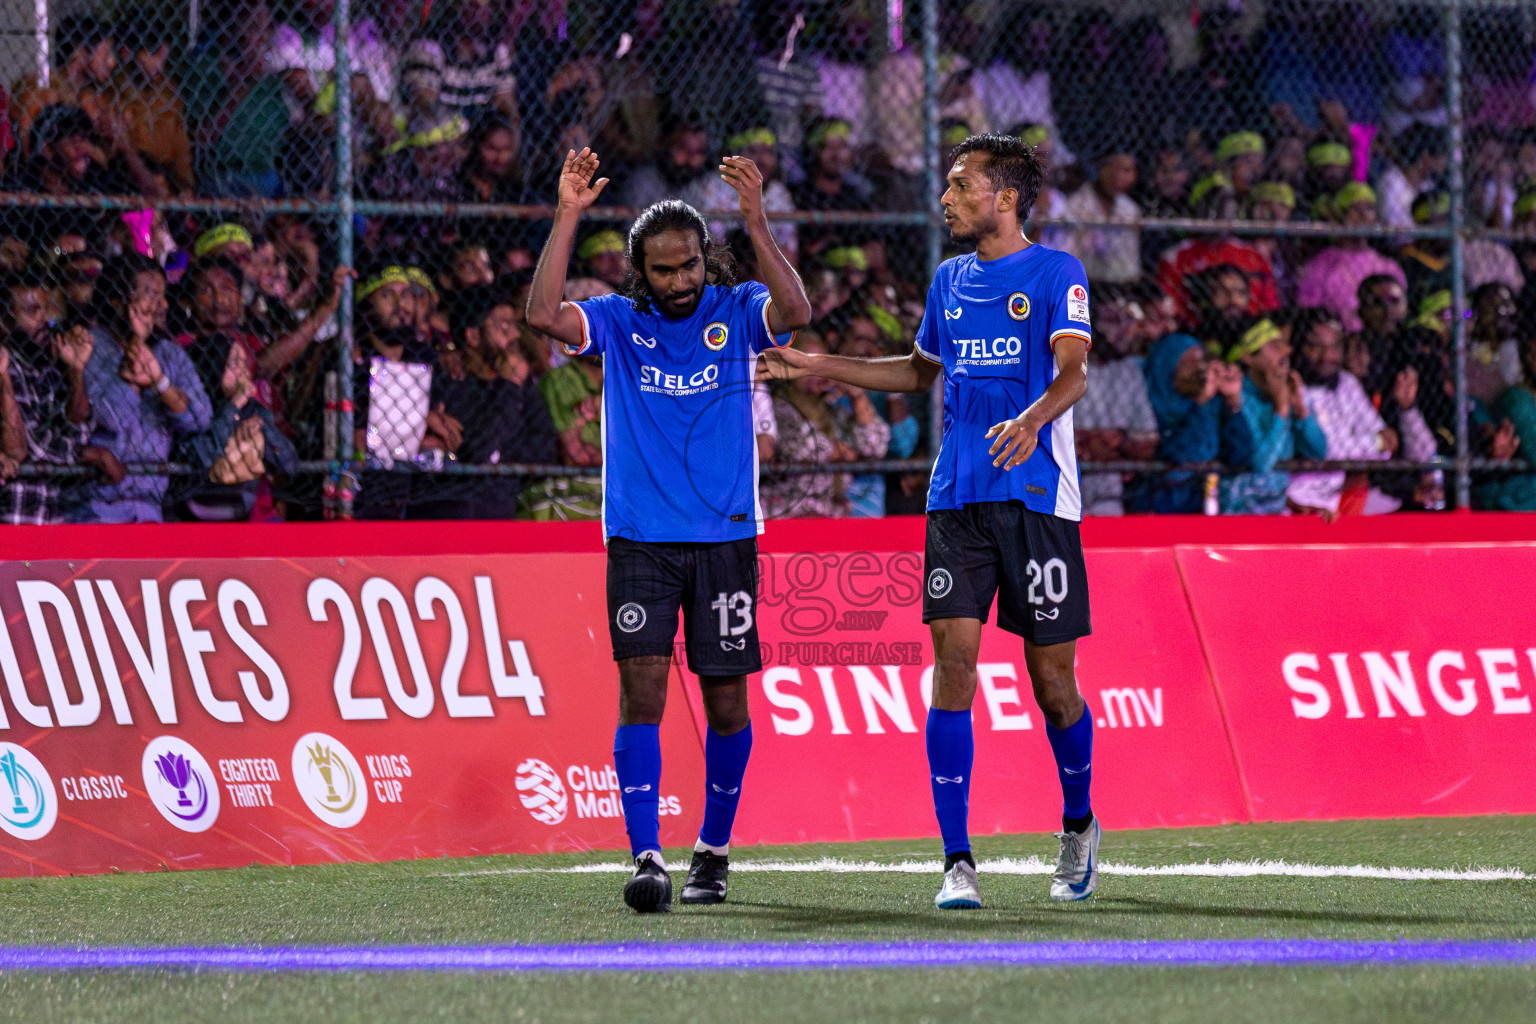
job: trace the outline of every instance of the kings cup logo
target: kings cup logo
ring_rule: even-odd
[[[171,824],[182,831],[197,833],[205,831],[215,823],[220,810],[220,792],[212,771],[207,762],[197,750],[185,741],[173,736],[160,736],[149,743],[141,760],[141,769],[146,793],[158,812]]]
[[[723,349],[727,341],[728,335],[728,326],[722,322],[713,322],[704,329],[703,340],[706,347],[711,351],[717,352]]]
[[[1022,292],[1015,292],[1008,297],[1007,310],[1009,316],[1016,321],[1022,321],[1028,318],[1030,313],[1030,302],[1028,296]]]
[[[28,749],[12,743],[0,743],[0,828],[14,837],[25,840],[39,840],[51,831],[57,816],[57,798],[52,779],[40,761]]]
[[[515,784],[521,803],[538,822],[551,825],[560,823],[566,818],[568,809],[568,796],[565,786],[560,777],[550,765],[536,758],[530,758],[517,765]]]
[[[345,746],[327,734],[315,732],[301,737],[294,747],[292,757],[292,777],[307,807],[322,821],[335,827],[346,828],[356,825],[366,813],[368,797],[367,788],[359,762]]]

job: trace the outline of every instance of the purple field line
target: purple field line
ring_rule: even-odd
[[[1536,941],[1429,941],[1373,942],[1308,939],[1129,941],[1021,943],[646,943],[503,946],[329,946],[231,948],[211,947],[0,947],[0,971],[124,969],[262,971],[671,971],[985,967],[1018,968],[1101,966],[1359,966],[1376,965],[1512,966],[1536,965]]]

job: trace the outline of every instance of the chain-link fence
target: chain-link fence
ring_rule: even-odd
[[[0,242],[14,416],[5,416],[3,519],[596,517],[600,499],[602,361],[569,357],[523,320],[562,154],[591,145],[612,182],[577,239],[566,298],[583,299],[625,288],[624,231],[635,210],[672,195],[701,208],[744,279],[757,273],[732,192],[712,171],[722,153],[758,161],[775,238],[801,271],[816,319],[797,344],[861,356],[910,352],[933,265],[951,252],[936,210],[948,148],[975,131],[1016,133],[1048,157],[1030,235],[1081,257],[1094,287],[1090,393],[1074,411],[1086,512],[1367,512],[1457,506],[1536,509],[1536,479],[1520,456],[1536,444],[1536,233],[1536,3],[1143,0],[1121,3],[906,0],[199,0],[177,4],[54,0],[0,11],[0,80],[7,84]],[[938,396],[865,395],[815,382],[757,395],[763,502],[771,515],[874,515],[921,510],[939,421]]]

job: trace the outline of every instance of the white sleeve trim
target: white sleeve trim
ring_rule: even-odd
[[[579,356],[587,353],[592,348],[592,329],[588,318],[580,303],[572,303],[562,302],[562,307],[569,306],[576,310],[580,318],[583,340],[579,347],[573,348],[562,340],[556,339],[567,356]]]

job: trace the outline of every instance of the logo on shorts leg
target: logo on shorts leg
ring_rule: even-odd
[[[953,584],[952,576],[946,570],[939,568],[932,571],[929,576],[927,586],[927,591],[930,597],[937,599],[943,598],[951,591]]]
[[[646,622],[646,612],[642,606],[634,602],[629,602],[620,607],[616,616],[616,624],[623,633],[633,633],[643,628]]]

